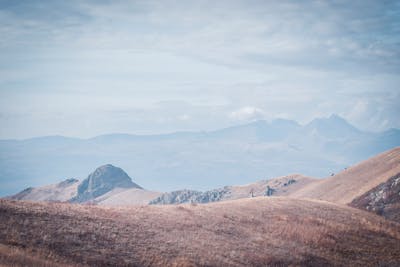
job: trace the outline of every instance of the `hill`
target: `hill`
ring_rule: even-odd
[[[80,183],[78,179],[68,179],[57,184],[35,188],[31,187],[7,198],[15,200],[43,201],[52,202],[63,202],[86,203],[105,205],[121,205],[146,204],[151,200],[159,196],[161,193],[146,190],[132,181],[132,179],[120,168],[107,164],[99,167]]]
[[[127,208],[110,208],[59,203],[35,203],[0,200],[0,259],[4,263],[13,263],[15,267],[21,260],[20,255],[26,250],[28,256],[42,262],[51,262],[53,266],[60,266],[66,263],[78,266],[86,264],[92,266],[265,266],[398,266],[400,262],[400,225],[364,211],[341,205],[319,201],[276,197],[258,197],[256,198],[197,205],[157,206],[139,206]],[[16,251],[5,256],[1,251]]]
[[[291,197],[310,198],[345,204],[349,204],[355,199],[381,184],[386,182],[392,177],[400,172],[400,147],[398,147],[380,154],[348,168],[333,176],[308,185],[290,195]]]
[[[127,189],[121,188],[116,188],[96,198],[91,201],[91,203],[106,206],[114,206],[137,205],[143,205],[148,204],[152,200],[160,196],[162,193],[154,191],[144,190],[146,189],[132,188]]]
[[[21,200],[44,201],[61,201],[59,202],[67,201],[74,197],[76,197],[79,183],[79,180],[71,178],[72,179],[67,179],[59,183],[36,188],[30,187],[12,196],[7,197],[14,200]]]

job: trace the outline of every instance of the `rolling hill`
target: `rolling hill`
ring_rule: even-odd
[[[122,208],[110,208],[91,206],[74,205],[63,203],[34,203],[6,200],[0,200],[0,260],[16,266],[21,260],[20,255],[26,252],[27,257],[56,265],[68,264],[76,266],[86,265],[95,266],[287,266],[397,266],[400,262],[400,225],[368,212],[345,206],[321,201],[295,199],[283,197],[255,198],[198,205],[156,206],[139,206]],[[1,251],[15,251],[6,256]]]
[[[67,201],[71,199],[77,195],[78,186],[79,184],[79,180],[71,178],[56,184],[39,187],[35,188],[29,187],[18,193],[12,196],[8,197],[8,198],[16,200],[28,200],[37,201],[62,202]]]
[[[348,168],[333,176],[328,178],[319,180],[289,195],[292,197],[303,198],[309,198],[322,200],[344,204],[349,204],[356,198],[362,195],[370,190],[387,181],[392,177],[400,172],[400,146],[391,150],[382,153],[376,156],[361,162],[353,166]]]

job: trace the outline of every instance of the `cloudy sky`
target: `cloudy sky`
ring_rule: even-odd
[[[400,128],[400,1],[141,1],[46,1],[0,0],[0,138],[22,138],[57,134],[69,136],[86,137],[115,132],[134,133],[158,133],[182,130],[208,130],[260,119],[289,118],[305,123],[314,118],[336,113],[362,129],[378,131],[393,127]]]

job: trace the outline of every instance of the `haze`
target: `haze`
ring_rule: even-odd
[[[379,131],[400,127],[399,105],[400,37],[400,2],[393,1],[338,1],[334,3],[301,1],[198,1],[0,1],[0,138],[25,138],[48,135],[60,135],[78,137],[90,137],[107,133],[162,133],[183,130],[210,130],[239,124],[258,119],[288,118],[305,124],[314,118],[337,114],[362,130]]]

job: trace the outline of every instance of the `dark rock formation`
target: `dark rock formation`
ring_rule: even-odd
[[[266,191],[265,192],[265,196],[272,196],[273,194],[276,190],[273,188],[271,188],[268,184]]]
[[[289,180],[285,183],[284,183],[283,187],[284,185],[285,187],[290,185],[291,184],[295,183],[297,181],[293,179],[291,179]]]
[[[204,192],[197,191],[191,190],[181,190],[165,193],[159,197],[149,202],[149,204],[171,204],[194,203],[203,203],[214,202],[222,200],[226,195],[230,194],[229,186],[224,188],[216,189]]]
[[[173,191],[168,193],[165,193],[153,200],[148,203],[150,204],[172,204],[189,203],[194,202],[197,196],[199,196],[203,193],[199,191],[197,191],[184,189],[184,190]]]
[[[230,194],[231,191],[230,190],[228,186],[221,188],[208,191],[204,192],[196,198],[196,203],[203,203],[214,202],[223,200],[226,196]]]

